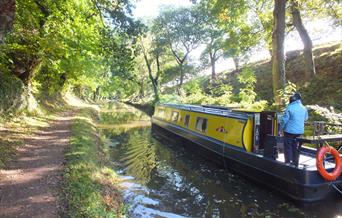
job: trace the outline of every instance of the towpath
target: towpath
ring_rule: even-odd
[[[15,159],[9,163],[9,167],[0,171],[0,217],[59,217],[61,210],[64,206],[61,200],[61,186],[64,158],[64,153],[65,149],[68,145],[71,134],[71,126],[73,119],[74,112],[69,111],[61,113],[54,119],[50,121],[48,126],[39,129],[29,136],[24,139],[24,145],[18,149],[18,153]]]

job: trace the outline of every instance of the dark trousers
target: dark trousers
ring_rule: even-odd
[[[285,163],[292,163],[297,166],[298,166],[300,151],[300,145],[296,139],[296,138],[300,136],[299,134],[292,134],[284,132],[284,149]]]

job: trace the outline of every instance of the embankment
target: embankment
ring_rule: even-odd
[[[122,202],[120,192],[117,187],[118,180],[117,176],[110,166],[108,156],[108,151],[100,136],[95,124],[97,117],[96,112],[92,109],[80,109],[72,127],[72,134],[70,142],[70,146],[65,155],[66,161],[64,180],[64,191],[66,202],[68,206],[66,214],[69,217],[118,217],[125,212],[125,208]]]

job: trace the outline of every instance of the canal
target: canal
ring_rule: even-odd
[[[145,113],[125,104],[113,103],[103,110],[101,114],[101,120],[99,126],[108,140],[111,151],[111,157],[116,171],[120,176],[125,202],[128,206],[129,217],[326,217],[342,217],[342,196],[337,199],[304,206],[299,206],[258,184],[224,168],[186,148],[173,141],[162,138],[151,131],[150,118]]]

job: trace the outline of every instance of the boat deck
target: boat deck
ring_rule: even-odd
[[[315,171],[317,170],[316,163],[316,158],[312,156],[304,154],[300,154],[299,163],[298,168],[303,169],[305,169],[311,171]],[[331,162],[327,161],[325,161],[325,168],[327,169],[331,169],[335,168],[335,164]],[[277,161],[284,162],[285,162],[284,153],[279,153],[278,156]]]
[[[303,143],[318,144],[324,144],[326,142],[341,142],[342,140],[342,134],[334,134],[332,135],[328,135],[310,136],[302,136],[297,138],[299,142]]]

